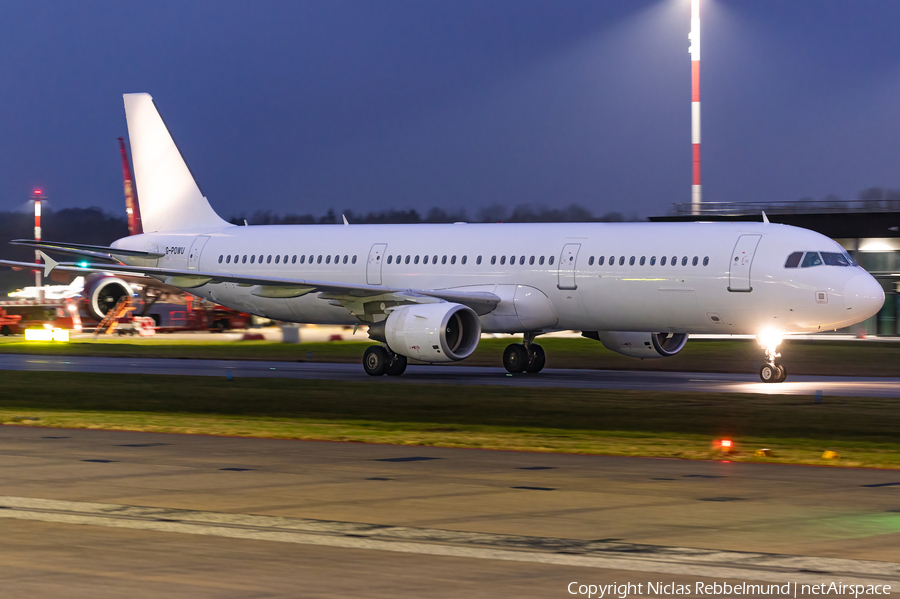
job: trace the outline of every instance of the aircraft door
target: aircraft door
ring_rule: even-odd
[[[190,249],[188,257],[188,264],[187,268],[190,270],[195,270],[199,267],[200,256],[205,245],[209,239],[209,236],[199,236],[194,241]]]
[[[762,235],[752,234],[747,234],[740,236],[735,246],[730,263],[729,285],[728,290],[732,292],[748,292],[752,291],[751,279],[751,267],[753,258]]]
[[[382,266],[387,244],[380,243],[372,246],[368,259],[367,266],[367,283],[370,285],[382,285]]]
[[[558,273],[558,289],[576,289],[577,287],[575,280],[577,257],[581,244],[566,244],[563,248],[559,258]]]

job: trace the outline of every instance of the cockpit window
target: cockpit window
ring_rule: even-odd
[[[831,266],[850,266],[850,262],[846,259],[844,254],[839,252],[820,252],[825,264]]]
[[[822,260],[818,252],[807,252],[804,257],[801,266],[803,268],[811,267],[821,265],[823,264]]]
[[[795,252],[790,254],[785,263],[784,268],[797,268],[799,265],[803,255],[803,252]]]

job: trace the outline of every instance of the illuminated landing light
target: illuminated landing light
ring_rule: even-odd
[[[713,441],[713,449],[722,453],[727,454],[731,454],[735,449],[735,445],[732,440],[728,439],[721,439]]]
[[[770,351],[774,352],[778,345],[780,345],[782,341],[782,336],[780,332],[772,330],[765,330],[757,335],[757,339],[760,346]]]

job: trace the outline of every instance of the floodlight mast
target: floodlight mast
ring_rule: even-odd
[[[689,52],[691,56],[692,88],[692,139],[693,161],[692,211],[694,215],[699,215],[702,199],[702,194],[700,170],[700,152],[701,134],[700,111],[700,27],[699,6],[700,0],[691,0],[691,30],[689,34],[690,45]]]
[[[31,196],[34,203],[34,215],[35,219],[34,234],[35,241],[40,242],[42,237],[41,222],[41,200],[43,199],[42,190],[36,188]],[[39,296],[42,301],[43,299],[42,280],[40,267],[35,269],[35,285],[39,290]],[[41,265],[41,258],[39,250],[35,250],[35,260],[36,264]]]

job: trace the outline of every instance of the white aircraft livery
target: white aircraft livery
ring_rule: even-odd
[[[45,274],[53,270],[141,273],[226,306],[277,320],[302,323],[368,325],[369,336],[380,344],[367,348],[363,362],[367,374],[402,375],[410,358],[431,364],[463,360],[475,350],[482,332],[523,334],[523,343],[510,344],[502,361],[509,372],[540,372],[546,358],[535,337],[556,330],[578,330],[611,350],[638,358],[664,358],[680,352],[691,333],[756,334],[767,355],[759,374],[765,382],[782,382],[787,374],[776,350],[784,334],[832,330],[858,323],[877,313],[884,301],[883,288],[833,240],[808,230],[766,222],[756,223],[612,223],[351,225],[234,226],[219,217],[201,192],[149,94],[125,94],[124,98],[143,232],[118,240],[108,247],[19,240],[13,243],[108,260],[113,263],[59,263],[43,253]],[[30,266],[34,264],[1,261],[8,266]]]

